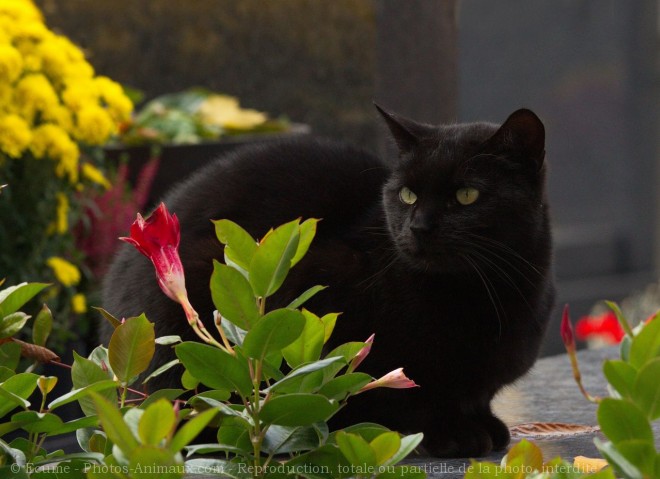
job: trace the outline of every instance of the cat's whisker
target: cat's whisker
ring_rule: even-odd
[[[502,306],[500,298],[491,282],[486,275],[471,256],[465,253],[459,253],[459,256],[465,260],[475,271],[483,283],[487,293],[494,308],[498,321],[498,339],[501,338],[502,330],[502,318],[498,306],[498,302],[505,316],[506,316],[506,312]]]
[[[501,271],[506,272],[506,269],[501,265],[497,264],[497,259],[508,266],[512,273],[516,273],[529,284],[532,288],[537,289],[537,284],[531,279],[518,267],[504,257],[494,251],[489,246],[482,245],[477,242],[464,240],[463,243],[478,249],[486,260],[489,255],[495,258],[487,260],[497,266]],[[509,279],[510,283],[517,286],[517,284],[507,272],[506,274]]]
[[[505,252],[518,260],[535,273],[539,276],[545,276],[537,267],[524,257],[518,252],[506,244],[491,238],[469,232],[462,233],[474,239],[487,243],[492,246],[499,249],[500,251]]]

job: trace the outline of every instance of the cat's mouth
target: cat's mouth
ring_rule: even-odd
[[[455,250],[443,244],[439,244],[433,241],[425,241],[413,240],[411,241],[406,241],[403,245],[399,245],[399,250],[402,255],[413,268],[426,272],[447,272],[459,269],[465,269],[465,264]]]

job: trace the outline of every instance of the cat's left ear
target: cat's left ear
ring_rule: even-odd
[[[519,109],[510,115],[494,135],[489,139],[487,143],[496,149],[507,152],[522,160],[531,161],[536,171],[540,170],[543,165],[545,154],[545,130],[543,124],[536,114],[527,109]]]

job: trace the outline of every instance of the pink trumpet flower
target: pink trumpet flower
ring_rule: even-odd
[[[403,372],[403,368],[399,368],[390,372],[378,379],[367,384],[358,391],[358,393],[372,389],[382,387],[398,389],[404,389],[408,388],[419,387],[415,382],[407,377]]]

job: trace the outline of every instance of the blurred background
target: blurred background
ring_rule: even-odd
[[[334,0],[330,3],[311,0],[187,0],[94,0],[37,0],[49,26],[82,47],[97,72],[143,91],[146,99],[198,85],[240,98],[242,105],[309,125],[313,133],[352,141],[376,152],[385,152],[383,131],[371,101],[422,121],[501,121],[520,106],[533,109],[546,124],[550,198],[554,218],[559,305],[570,301],[575,317],[586,314],[598,299],[618,300],[643,290],[656,280],[658,252],[658,116],[660,7],[658,0],[406,0]],[[560,352],[558,307],[543,350],[545,354]]]

